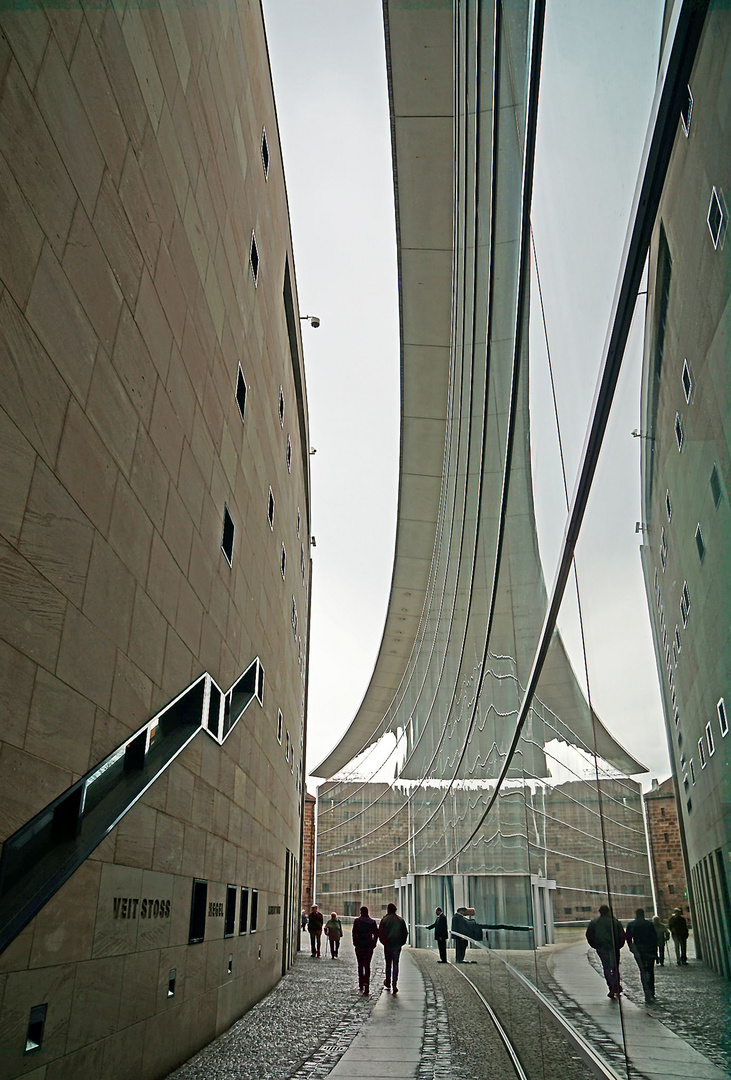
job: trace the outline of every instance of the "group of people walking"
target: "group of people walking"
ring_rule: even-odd
[[[380,924],[370,917],[368,907],[363,905],[360,909],[360,916],[354,920],[352,930],[353,942],[358,965],[359,992],[367,995],[370,991],[371,967],[373,953],[379,941],[384,947],[386,970],[384,987],[398,994],[398,981],[400,953],[408,938],[408,930],[405,922],[397,913],[395,904],[391,903],[387,907],[387,914],[381,919]],[[315,904],[308,915],[302,914],[302,929],[306,925],[310,936],[312,957],[321,957],[321,939],[323,931],[329,942],[332,959],[338,958],[340,942],[343,936],[342,924],[335,911],[331,913],[331,918],[325,924],[323,915]]]
[[[675,948],[676,961],[678,965],[687,964],[686,950],[689,933],[687,922],[680,908],[676,908],[665,926],[657,915],[651,920],[646,919],[644,909],[638,908],[634,919],[624,928],[613,915],[608,905],[601,905],[598,916],[589,925],[586,931],[586,937],[591,947],[595,949],[601,962],[604,976],[607,983],[609,999],[618,1000],[622,992],[619,971],[621,947],[626,943],[633,954],[638,966],[646,1003],[650,1004],[655,998],[655,962],[664,967],[666,942],[672,937]]]

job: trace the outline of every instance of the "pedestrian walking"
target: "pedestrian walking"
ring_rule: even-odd
[[[666,925],[662,923],[659,916],[655,915],[652,921],[655,928],[657,940],[657,961],[660,966],[664,966],[664,962],[666,943],[669,939],[670,935]]]
[[[451,934],[455,941],[455,963],[464,963],[466,950],[470,939],[482,941],[482,926],[474,921],[475,908],[459,907],[453,916],[451,926]]]
[[[621,987],[619,970],[620,960],[620,951],[625,941],[625,934],[620,922],[612,916],[611,909],[606,905],[600,905],[598,917],[591,921],[586,931],[586,937],[590,946],[595,949],[601,962],[604,975],[609,991],[608,995],[610,999],[617,1000],[621,993]]]
[[[440,907],[436,907],[435,912],[435,922],[427,926],[426,929],[433,929],[439,952],[439,963],[448,963],[446,954],[448,934],[449,935],[447,918]]]
[[[652,921],[646,919],[644,909],[638,907],[635,919],[629,922],[625,930],[626,940],[631,951],[635,957],[639,970],[645,998],[645,1003],[650,1004],[655,998],[655,989],[654,968],[657,951],[657,935],[655,927]]]
[[[368,906],[361,906],[360,911],[360,916],[354,920],[352,930],[353,941],[358,965],[359,991],[366,995],[369,993],[369,989],[371,970],[371,963],[373,952],[378,942],[378,924],[369,915]]]
[[[331,957],[334,959],[338,957],[340,941],[342,937],[342,924],[336,912],[332,912],[330,918],[324,927],[324,932],[329,942]]]
[[[408,938],[408,929],[405,922],[397,913],[396,905],[390,902],[387,907],[387,914],[380,922],[378,930],[378,937],[384,947],[386,970],[384,985],[385,989],[391,989],[394,995],[399,991],[397,985],[401,950]]]
[[[302,909],[301,916],[301,930],[305,930],[307,926],[308,918],[307,914],[304,909]]]
[[[689,930],[687,922],[682,913],[681,908],[675,908],[668,921],[668,928],[672,937],[675,949],[676,961],[678,965],[687,965],[687,941],[689,934]]]
[[[323,915],[318,909],[318,905],[313,905],[308,920],[308,929],[311,941],[311,956],[320,957],[321,949],[321,938],[323,926]]]

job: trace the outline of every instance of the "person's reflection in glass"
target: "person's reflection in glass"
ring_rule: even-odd
[[[608,905],[600,905],[598,917],[591,921],[586,931],[586,937],[591,947],[595,949],[601,962],[604,975],[609,990],[608,997],[613,1000],[618,1000],[621,993],[620,974],[619,976],[620,951],[625,941],[625,934],[620,922],[612,914]]]

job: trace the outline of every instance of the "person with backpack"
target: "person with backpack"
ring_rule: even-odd
[[[352,934],[358,965],[359,991],[365,995],[369,994],[372,954],[378,942],[378,924],[369,915],[368,906],[361,906],[360,911],[360,916],[353,921]]]
[[[394,995],[399,991],[397,985],[401,950],[408,938],[408,929],[405,922],[397,913],[395,904],[389,903],[387,907],[387,915],[381,920],[378,930],[378,937],[384,947],[386,967],[386,975],[384,985],[385,989],[391,989]]]

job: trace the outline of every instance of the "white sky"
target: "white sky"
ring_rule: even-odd
[[[319,330],[303,327],[312,445],[312,528],[314,535],[308,753],[311,768],[333,747],[354,716],[373,669],[385,619],[394,549],[399,450],[399,343],[393,188],[381,0],[263,0],[290,207],[300,309],[323,320]],[[662,0],[548,0],[541,92],[533,220],[571,491],[594,391],[655,78]],[[622,742],[661,779],[670,773],[634,522],[640,518],[638,442],[630,434],[638,426],[643,310],[638,310],[608,436],[611,448],[602,459],[577,555],[595,709]],[[549,588],[565,520],[542,332],[536,320],[531,327],[533,446],[539,536]],[[568,609],[561,623],[577,672],[583,668],[574,621]]]

